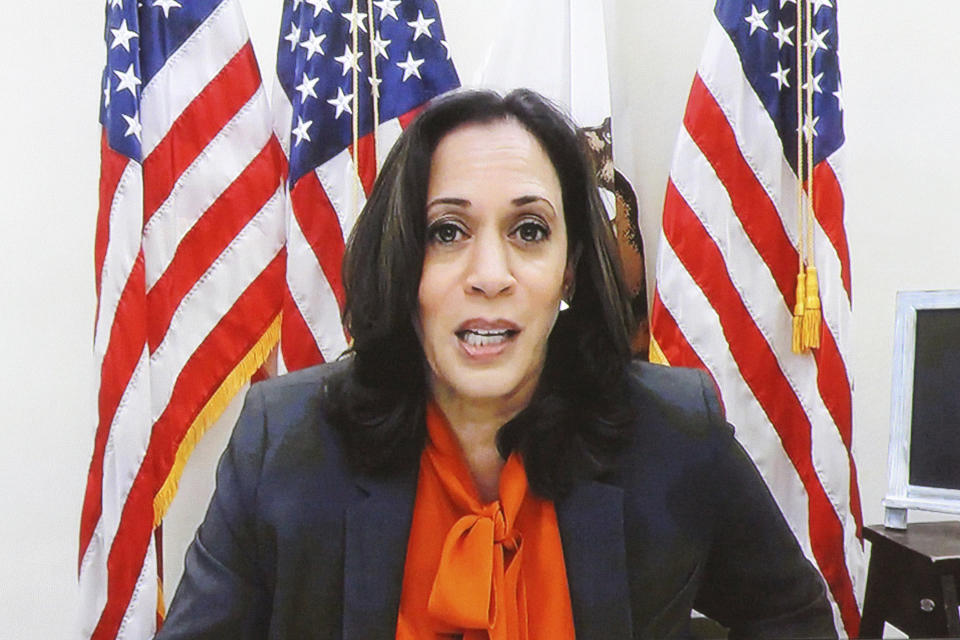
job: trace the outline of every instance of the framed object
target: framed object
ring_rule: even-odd
[[[908,509],[913,509],[960,514],[960,290],[899,292],[897,296],[894,347],[891,423],[888,457],[889,488],[884,503],[884,524],[888,527],[906,529]]]

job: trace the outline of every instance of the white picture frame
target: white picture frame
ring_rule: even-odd
[[[906,530],[908,509],[914,509],[960,515],[960,490],[910,484],[910,454],[913,411],[917,326],[917,311],[937,309],[960,309],[960,290],[941,290],[937,291],[902,291],[897,293],[894,346],[891,422],[888,455],[888,491],[884,501],[884,526]]]

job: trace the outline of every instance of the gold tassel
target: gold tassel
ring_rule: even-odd
[[[821,323],[821,307],[819,297],[819,288],[816,268],[808,265],[806,277],[806,294],[805,307],[803,315],[803,348],[811,349],[820,347]]]
[[[794,353],[798,354],[803,352],[802,325],[805,314],[806,280],[805,274],[802,269],[797,275],[796,295],[796,299],[793,316],[792,335],[792,349]]]

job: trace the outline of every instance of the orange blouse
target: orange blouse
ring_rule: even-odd
[[[428,442],[422,454],[412,523],[406,557],[396,639],[403,640],[459,636],[467,640],[573,639],[575,634],[561,541],[553,504],[529,492],[523,463],[516,453],[510,455],[500,475],[499,500],[483,505],[458,444],[445,417],[432,402],[427,409]]]

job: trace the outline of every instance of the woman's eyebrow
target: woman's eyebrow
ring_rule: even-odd
[[[438,204],[448,204],[465,207],[468,207],[472,204],[469,200],[461,198],[451,197],[438,197],[427,203],[427,209]]]
[[[535,195],[526,195],[514,199],[510,202],[515,206],[521,206],[539,201],[548,205],[555,215],[556,211],[552,203],[544,197]]]

